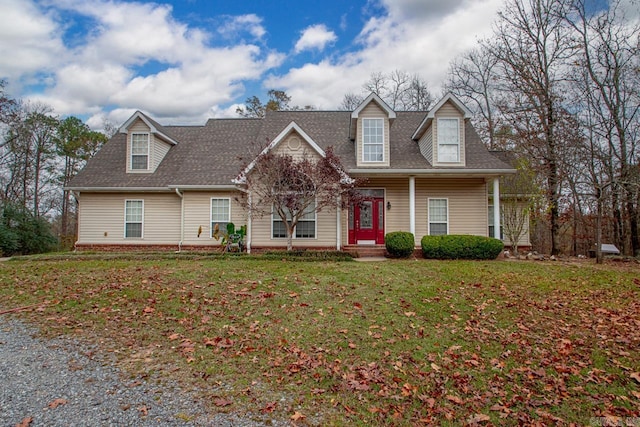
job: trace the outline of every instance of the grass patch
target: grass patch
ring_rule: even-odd
[[[17,314],[39,326],[44,335],[67,334],[84,341],[98,344],[103,352],[117,354],[120,367],[134,374],[148,375],[157,371],[195,389],[216,411],[252,412],[254,419],[291,419],[295,422],[326,425],[361,424],[462,424],[486,420],[500,425],[589,423],[592,417],[640,417],[640,289],[636,264],[599,266],[585,262],[580,264],[452,261],[389,261],[382,263],[356,263],[322,259],[282,262],[282,254],[261,257],[145,256],[27,258],[0,264],[0,310],[30,306]]]

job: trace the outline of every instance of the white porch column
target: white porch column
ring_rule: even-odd
[[[251,253],[251,247],[252,225],[252,208],[251,210],[252,202],[251,194],[249,191],[248,196],[248,210],[247,225],[246,236],[247,240],[246,243],[246,247],[247,253]]]
[[[337,199],[337,203],[336,212],[337,212],[336,219],[336,250],[341,250],[341,208],[340,197],[339,195]]]
[[[497,176],[493,181],[493,198],[494,220],[494,236],[496,239],[500,239],[500,206],[499,179]]]
[[[409,212],[410,232],[415,236],[416,229],[415,224],[415,177],[410,175],[409,180]]]

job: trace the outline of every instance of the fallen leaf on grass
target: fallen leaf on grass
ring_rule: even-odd
[[[458,397],[453,395],[446,395],[446,399],[456,404],[460,404],[459,405],[463,404],[463,400]]]
[[[273,412],[276,408],[277,406],[277,402],[273,401],[275,402],[267,402],[267,404],[263,407],[261,411],[264,413],[269,413]]]
[[[631,373],[630,376],[631,378],[636,380],[639,384],[640,382],[640,372],[633,372],[635,373]]]
[[[68,403],[68,401],[66,399],[58,398],[48,404],[48,407],[52,409],[58,408],[57,407]]]
[[[227,399],[223,398],[215,398],[213,402],[215,406],[222,407],[228,406],[232,404],[233,402]]]
[[[301,413],[297,411],[289,418],[294,421],[298,421],[306,418],[306,416]]]
[[[488,421],[490,421],[490,417],[488,415],[479,413],[481,414],[476,414],[470,417],[469,416],[468,423],[470,423],[470,424],[483,422]]]
[[[31,417],[25,417],[20,423],[16,424],[16,426],[14,427],[29,427],[32,422],[33,422],[33,418]]]

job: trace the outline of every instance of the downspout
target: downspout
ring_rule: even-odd
[[[501,220],[500,215],[500,204],[499,183],[499,179],[497,176],[493,181],[493,198],[494,220],[494,237],[500,240],[501,235],[500,224]],[[517,241],[515,244],[517,245]]]
[[[247,240],[246,245],[247,253],[250,254],[251,252],[251,246],[252,226],[252,212],[251,208],[252,204],[252,199],[251,194],[252,193],[248,192],[248,205],[247,230]]]
[[[175,191],[177,195],[181,198],[181,205],[180,236],[180,240],[178,244],[178,252],[181,252],[184,238],[184,194],[180,192],[179,188],[175,188]]]
[[[252,204],[251,192],[238,186],[237,185],[237,189],[247,194],[248,200],[248,214],[247,218],[246,239],[247,239],[245,245],[247,253],[250,254],[251,252],[251,246],[252,224],[252,212],[251,208]]]
[[[415,177],[410,175],[409,180],[409,213],[410,231],[414,236],[415,239],[416,229],[415,212],[416,208],[415,189]]]
[[[339,251],[341,250],[341,209],[340,196],[338,196],[337,201],[337,207],[336,209],[337,213],[336,222],[337,220],[336,227],[336,250]]]
[[[70,194],[74,199],[76,206],[76,214],[75,235],[77,236],[77,240],[74,244],[74,252],[78,251],[77,250],[76,245],[78,242],[80,238],[79,234],[80,228],[80,220],[79,199],[80,194],[78,191],[77,195],[74,190],[70,190]]]

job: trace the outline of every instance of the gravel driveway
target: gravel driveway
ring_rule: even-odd
[[[77,343],[67,339],[41,340],[34,337],[35,331],[16,320],[0,316],[0,426],[78,426],[256,426],[265,424],[235,415],[221,414],[207,415],[201,403],[187,393],[165,380],[160,384],[153,384],[137,379],[127,379],[116,369],[91,357],[89,348],[80,349]],[[279,423],[268,422],[273,426]]]

